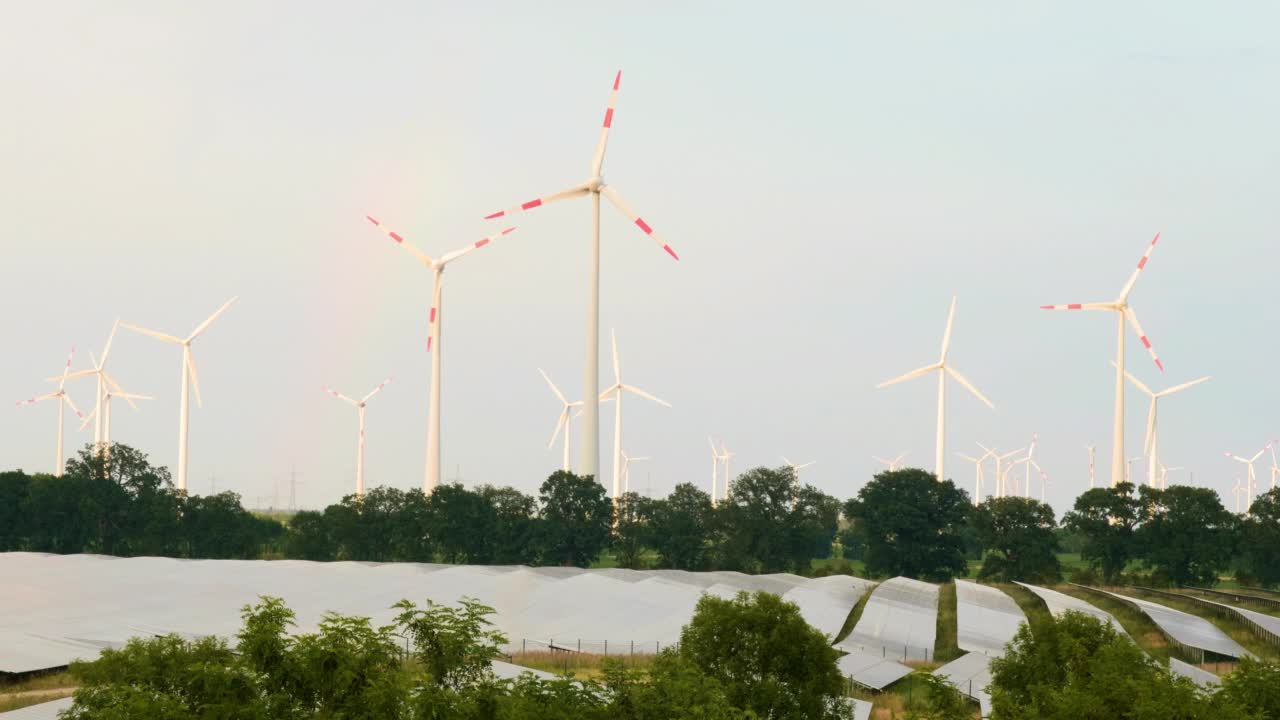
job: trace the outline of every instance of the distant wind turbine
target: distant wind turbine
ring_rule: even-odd
[[[324,392],[353,406],[357,409],[358,421],[358,439],[356,477],[356,497],[361,498],[364,494],[364,462],[365,440],[365,415],[367,402],[389,384],[394,379],[390,376],[360,400],[356,400],[339,393],[328,386],[323,387]]]
[[[1002,455],[991,449],[979,443],[975,443],[986,453],[992,456],[995,460],[996,484],[996,497],[1004,497],[1006,494],[1005,473],[1002,469],[1006,460],[1020,452],[1025,448],[1020,448]]]
[[[612,356],[615,375],[615,383],[600,394],[599,400],[611,399],[615,401],[614,463],[613,472],[613,497],[615,501],[619,494],[622,477],[622,466],[623,462],[622,449],[622,420],[623,392],[628,392],[669,408],[670,404],[635,386],[623,383],[621,376],[619,358],[616,340],[616,333],[611,333]]]
[[[102,447],[102,420],[103,414],[101,410],[106,390],[112,387],[119,389],[118,384],[105,372],[106,365],[116,334],[121,323],[117,320],[114,324],[100,359],[91,358],[91,369],[65,374],[60,378],[46,378],[51,382],[64,382],[69,379],[91,376],[95,377],[96,387],[94,408],[91,414],[95,417],[94,428],[94,444],[95,452],[100,451]]]
[[[432,271],[432,297],[428,325],[427,351],[431,353],[431,366],[428,429],[424,491],[430,493],[439,485],[441,473],[440,438],[442,338],[442,292],[443,274],[448,264],[514,231],[515,226],[481,239],[461,249],[433,258],[407,242],[402,236],[388,228],[371,216],[365,216],[373,225],[412,254],[427,268]]]
[[[902,461],[907,453],[904,451],[897,456],[891,459],[885,459],[877,456],[873,456],[873,459],[886,466],[887,470],[891,472],[896,471],[902,468]]]
[[[190,388],[194,388],[197,406],[202,408],[202,402],[197,371],[191,344],[198,337],[239,298],[233,297],[197,327],[184,339],[125,323],[123,326],[136,332],[147,335],[168,343],[180,345],[183,349],[179,427],[178,480],[178,490],[185,493],[187,489],[188,465],[188,433]],[[105,350],[102,362],[105,364]]]
[[[623,489],[623,493],[629,493],[629,473],[631,464],[637,462],[642,462],[651,460],[652,458],[648,456],[633,457],[628,455],[624,450],[622,453],[623,463],[622,467]]]
[[[1245,458],[1228,452],[1223,454],[1227,457],[1237,461],[1247,466],[1246,485],[1246,492],[1248,503],[1251,507],[1257,488],[1257,482],[1254,464],[1262,455],[1272,448],[1273,444],[1269,442],[1265,447],[1249,458]]]
[[[1125,468],[1124,440],[1123,436],[1124,404],[1125,324],[1127,320],[1161,372],[1165,369],[1155,353],[1132,308],[1129,304],[1128,299],[1141,272],[1145,267],[1160,237],[1157,233],[1122,289],[1117,299],[1108,302],[1090,303],[1077,303],[1062,305],[1043,305],[1042,310],[1098,310],[1113,311],[1117,313],[1117,343],[1113,429],[1113,446],[1111,472],[1113,488],[1123,478],[1128,479]]]
[[[55,476],[62,476],[64,472],[65,457],[64,452],[64,421],[65,409],[69,406],[79,419],[85,417],[71,400],[65,389],[75,351],[74,345],[70,350],[62,376],[58,380],[59,385],[57,391],[17,402],[16,406],[20,408],[48,400],[58,400],[59,409],[58,416],[58,426],[54,472]]]
[[[964,460],[974,463],[975,467],[975,486],[973,500],[975,506],[981,502],[981,495],[984,485],[984,467],[986,458],[992,456],[988,451],[979,457],[973,457],[964,453],[956,453]]]
[[[791,470],[793,486],[797,494],[800,486],[800,470],[814,465],[817,461],[811,461],[806,463],[800,464],[793,463],[784,456],[782,456],[783,463]]]
[[[1089,459],[1089,489],[1095,489],[1095,445],[1086,445]]]
[[[134,411],[138,409],[135,400],[152,400],[153,398],[149,396],[130,393],[124,391],[112,380],[103,396],[103,402],[101,406],[102,418],[102,434],[101,443],[103,455],[109,455],[111,447],[111,421],[112,417],[111,402],[113,398],[119,398],[125,400]],[[84,419],[80,429],[84,430],[87,426],[89,421],[96,418],[100,410],[96,408]]]
[[[546,372],[539,368],[540,373],[553,393],[562,404],[562,409],[552,436],[548,444],[548,448],[552,447],[562,430],[564,431],[562,469],[566,472],[571,472],[570,454],[571,450],[571,428],[574,409],[582,406],[582,401],[570,402],[549,377]]]
[[[940,360],[936,363],[931,364],[879,384],[876,388],[882,388],[934,372],[938,372],[938,403],[935,466],[935,477],[940,482],[945,481],[945,434],[946,378],[949,375],[967,389],[990,408],[994,409],[994,405],[984,395],[956,370],[947,364],[947,360],[957,300],[953,297],[943,338]]]
[[[1157,470],[1159,463],[1157,443],[1157,409],[1159,400],[1210,380],[1210,375],[1189,382],[1174,386],[1158,392],[1153,391],[1131,373],[1126,370],[1124,374],[1132,384],[1148,396],[1150,400],[1144,449],[1148,456],[1148,485],[1155,487],[1157,479]]]

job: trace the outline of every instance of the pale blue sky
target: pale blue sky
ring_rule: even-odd
[[[413,487],[422,483],[428,360],[422,349],[429,274],[362,219],[374,214],[429,252],[455,250],[492,230],[483,214],[585,179],[614,70],[625,73],[604,174],[682,255],[676,264],[607,207],[603,227],[602,333],[617,327],[627,379],[674,403],[671,409],[628,404],[626,447],[656,460],[633,470],[634,484],[661,494],[680,481],[708,484],[708,433],[725,438],[736,468],[816,458],[804,479],[842,498],[853,495],[877,467],[870,457],[910,450],[909,462],[932,467],[935,384],[925,381],[874,392],[874,383],[934,360],[951,294],[960,296],[952,361],[997,403],[994,413],[953,388],[949,444],[967,452],[976,440],[1012,450],[1036,432],[1058,511],[1087,484],[1085,443],[1098,443],[1101,480],[1110,450],[1112,323],[1108,314],[1050,316],[1039,304],[1113,299],[1154,232],[1165,235],[1131,300],[1169,370],[1161,379],[1130,336],[1131,369],[1157,386],[1211,374],[1214,381],[1169,400],[1161,415],[1163,457],[1220,490],[1231,487],[1235,471],[1222,452],[1252,453],[1280,432],[1274,371],[1280,127],[1280,12],[1273,3],[836,3],[799,6],[735,3],[81,3],[13,5],[0,32],[6,131],[0,135],[0,244],[2,248],[0,397],[24,398],[43,389],[75,342],[79,368],[100,348],[115,317],[183,335],[232,294],[242,300],[195,345],[207,405],[192,414],[192,489],[236,489],[255,505],[297,463],[302,505],[321,506],[353,488],[355,412],[320,393],[325,382],[354,395],[396,374],[397,380],[369,406],[368,483]],[[521,230],[449,269],[445,312],[445,475],[533,490],[560,460],[544,448],[559,408],[535,371],[541,365],[571,394],[580,395],[589,205],[578,200],[521,217]],[[127,389],[157,396],[137,414],[116,409],[114,436],[174,463],[180,351],[139,336],[121,334],[110,367]],[[0,465],[47,471],[53,462],[53,404],[0,413]],[[1140,455],[1146,399],[1129,393],[1128,455]],[[951,456],[949,474],[971,487],[971,467]],[[88,381],[70,387],[76,402],[90,404]],[[611,446],[611,415],[606,414],[601,445]]]

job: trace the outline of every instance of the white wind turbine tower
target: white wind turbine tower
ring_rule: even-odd
[[[993,450],[979,443],[975,443],[987,454],[993,457],[995,461],[996,493],[996,497],[1004,497],[1006,493],[1005,482],[1006,471],[1001,470],[1004,466],[1005,460],[1020,452],[1025,448],[1020,448],[1002,455]]]
[[[939,362],[918,369],[879,384],[876,388],[882,388],[937,371],[938,375],[938,404],[935,467],[935,477],[940,483],[946,479],[944,466],[945,456],[945,429],[946,379],[949,375],[967,389],[990,408],[994,409],[994,405],[964,377],[947,363],[947,360],[957,300],[953,297],[944,334]]]
[[[642,462],[651,460],[652,458],[648,456],[633,457],[628,455],[624,450],[622,453],[623,462],[622,466],[623,488],[623,493],[629,493],[629,472],[631,463],[636,462]]]
[[[1029,498],[1029,491],[1031,484],[1031,469],[1035,464],[1033,460],[1035,451],[1038,441],[1038,433],[1033,432],[1033,438],[1028,450],[1026,469],[1024,481],[1025,485],[1024,490],[1024,497]]]
[[[1267,443],[1269,444],[1249,458],[1245,458],[1228,452],[1223,454],[1227,457],[1247,465],[1246,484],[1246,495],[1249,507],[1252,503],[1257,489],[1257,483],[1254,463],[1265,453],[1272,448],[1272,443]]]
[[[974,463],[975,467],[975,487],[973,501],[975,505],[980,504],[982,491],[984,486],[984,467],[986,458],[990,456],[991,452],[985,452],[984,454],[976,458],[964,453],[956,453],[964,460]]]
[[[1168,467],[1161,463],[1160,464],[1160,474],[1159,478],[1160,484],[1160,489],[1168,489],[1168,475],[1172,472],[1185,469],[1183,466],[1172,467]]]
[[[100,451],[103,444],[103,419],[102,407],[107,389],[112,388],[120,390],[119,386],[116,382],[105,370],[107,360],[116,334],[121,323],[117,320],[114,324],[100,359],[96,359],[91,356],[91,369],[66,374],[61,378],[47,378],[49,382],[64,381],[81,377],[94,376],[96,383],[94,408],[90,415],[95,418],[94,427],[94,449]]]
[[[198,375],[191,344],[199,336],[239,298],[233,297],[193,330],[185,339],[126,323],[123,326],[136,332],[150,336],[168,343],[180,345],[183,350],[179,421],[178,490],[183,492],[187,491],[189,400],[190,390],[194,389],[197,406],[202,408],[202,399],[199,387]]]
[[[1135,377],[1132,373],[1125,371],[1125,375],[1133,385],[1149,396],[1150,401],[1144,449],[1148,457],[1148,486],[1157,487],[1157,469],[1159,465],[1157,431],[1157,406],[1160,399],[1177,393],[1199,384],[1206,382],[1211,378],[1207,376],[1157,392],[1153,391]]]
[[[1044,310],[1102,310],[1117,312],[1117,343],[1113,428],[1113,447],[1111,467],[1112,487],[1122,478],[1126,479],[1123,430],[1124,408],[1125,328],[1126,318],[1162,373],[1165,369],[1155,353],[1132,308],[1127,301],[1141,272],[1147,263],[1160,237],[1157,233],[1122,289],[1117,299],[1107,302],[1040,306]]]
[[[109,455],[111,446],[111,402],[113,398],[119,398],[125,400],[134,411],[138,409],[135,400],[153,400],[150,396],[135,394],[126,392],[112,379],[107,377],[108,387],[103,396],[103,402],[101,406],[102,419],[101,426],[101,444],[103,455]],[[80,429],[85,429],[91,419],[95,419],[100,410],[96,408],[83,419]],[[91,361],[93,358],[92,353],[90,353]]]
[[[564,433],[562,469],[566,472],[571,472],[570,454],[571,450],[571,426],[575,408],[579,408],[583,405],[582,401],[570,402],[543,370],[539,368],[539,372],[554,394],[563,405],[552,437],[547,447],[552,448],[562,429]]]
[[[1142,456],[1135,456],[1137,457],[1127,458],[1125,465],[1125,473],[1124,478],[1125,482],[1132,483],[1131,474],[1131,467],[1133,463],[1145,458]]]
[[[1095,489],[1095,445],[1085,445],[1089,458],[1089,489]]]
[[[1273,490],[1277,487],[1277,479],[1280,474],[1280,464],[1277,463],[1276,450],[1276,446],[1280,441],[1273,440],[1269,445],[1273,463],[1271,468],[1270,489]]]
[[[439,485],[441,472],[440,438],[442,338],[442,291],[443,273],[449,263],[491,243],[495,239],[513,232],[516,228],[512,227],[484,238],[458,250],[433,258],[407,242],[402,236],[388,228],[371,216],[365,216],[371,223],[395,242],[410,252],[426,267],[432,271],[432,296],[429,318],[427,349],[431,354],[429,412],[424,491],[429,494]]]
[[[1046,502],[1047,486],[1050,482],[1048,475],[1034,460],[1028,457],[1027,462],[1030,467],[1034,467],[1041,479],[1041,503]],[[1029,491],[1030,481],[1028,478],[1027,485],[1028,485],[1025,497],[1029,498]]]
[[[365,439],[365,418],[367,402],[394,379],[389,377],[360,400],[356,400],[339,393],[327,386],[323,387],[324,392],[336,398],[343,400],[356,408],[358,416],[358,441],[356,475],[356,498],[362,498],[364,494],[364,461]]]
[[[904,451],[897,456],[891,459],[885,459],[877,456],[873,456],[873,459],[886,466],[887,470],[891,472],[901,469],[903,457],[908,453]]]
[[[724,482],[722,499],[727,500],[730,490],[731,481],[730,466],[730,460],[735,454],[730,452],[722,439],[720,446],[719,458],[722,465],[724,476]]]
[[[674,250],[659,237],[648,223],[634,212],[611,186],[606,184],[602,176],[602,170],[621,74],[620,70],[616,75],[597,146],[590,167],[590,177],[584,182],[555,193],[533,199],[511,208],[490,214],[485,219],[493,219],[520,212],[525,212],[556,201],[590,195],[592,203],[592,235],[590,249],[585,375],[584,380],[584,427],[580,467],[581,473],[598,477],[599,457],[599,324],[600,196],[604,196],[624,215],[675,259],[679,259]]]
[[[63,374],[58,380],[59,384],[57,391],[17,402],[16,406],[20,408],[48,400],[58,400],[59,408],[55,466],[54,475],[63,476],[65,459],[64,452],[64,421],[65,409],[69,406],[79,419],[85,417],[71,400],[65,389],[65,383],[68,378],[75,350],[73,345],[68,356]]]
[[[710,496],[713,506],[717,501],[717,493],[719,481],[719,472],[721,460],[720,454],[715,445],[713,438],[708,435],[708,440],[711,452],[712,465],[711,484]]]
[[[1003,496],[1013,497],[1017,497],[1017,480],[1016,476],[1013,472],[1019,465],[1029,462],[1029,458],[1024,457],[1011,461],[1004,469],[1004,475],[1001,480]],[[1010,490],[1009,481],[1011,475],[1013,478],[1012,490]]]
[[[1232,490],[1232,494],[1234,499],[1235,513],[1240,515],[1241,511],[1241,497],[1247,493],[1247,490],[1241,486],[1241,479],[1239,474],[1237,472],[1236,479],[1236,483]]]
[[[613,497],[616,501],[620,488],[623,462],[622,445],[622,420],[623,392],[625,391],[649,400],[665,407],[672,407],[669,403],[654,396],[639,388],[622,382],[619,358],[616,341],[616,333],[611,332],[611,340],[613,364],[615,375],[615,383],[604,391],[599,397],[600,402],[610,398],[615,401],[614,459],[613,474]]]

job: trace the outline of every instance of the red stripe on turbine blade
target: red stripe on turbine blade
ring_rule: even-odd
[[[430,310],[429,323],[434,323],[436,319],[437,310],[434,306]]]
[[[367,216],[365,217],[372,223],[376,225],[380,225],[379,221],[378,221],[370,216],[365,215]]]
[[[667,253],[671,255],[674,259],[679,260],[679,258],[675,251],[668,245],[664,245],[663,248]]]
[[[1051,310],[1055,309],[1055,306],[1051,305],[1042,305],[1039,309]]]
[[[475,245],[476,248],[480,248],[490,243],[490,238],[485,238],[476,242]]]
[[[647,234],[652,234],[653,230],[642,218],[636,218],[635,223],[641,230]]]
[[[613,108],[608,108],[603,123],[603,127],[607,128],[611,127],[612,118],[613,114]]]
[[[426,342],[426,346],[427,352],[431,352],[432,350],[432,338],[428,337]]]
[[[613,87],[615,91],[619,89],[620,83],[621,71],[619,70],[616,75],[615,80]]]
[[[527,202],[522,204],[521,207],[522,210],[526,210],[538,207],[542,204],[542,199],[538,198]]]
[[[1159,358],[1155,358],[1155,363],[1161,372],[1164,372],[1164,367],[1162,363]]]
[[[1152,246],[1156,245],[1160,238],[1160,233],[1158,232],[1153,239],[1151,243]]]
[[[510,233],[517,229],[516,227],[511,227],[502,231],[501,235],[505,235]]]
[[[494,219],[505,215],[505,211],[499,211],[489,215],[484,216],[484,219]]]
[[[1148,260],[1148,257],[1144,255],[1140,260],[1137,266],[1139,269],[1143,269]]]
[[[1067,307],[1068,310],[1079,310],[1083,309],[1082,304],[1068,304]]]
[[[1146,336],[1141,336],[1140,339],[1145,348],[1150,349],[1152,345]]]
[[[389,232],[389,236],[398,243],[403,243],[403,238],[395,232]]]

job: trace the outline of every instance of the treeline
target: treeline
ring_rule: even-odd
[[[85,448],[60,477],[0,472],[0,550],[192,558],[290,558],[323,561],[424,562],[590,566],[607,553],[618,567],[810,573],[814,559],[829,559],[819,572],[852,572],[860,560],[859,573],[872,577],[904,575],[938,582],[969,574],[970,563],[980,561],[979,578],[1052,583],[1062,579],[1059,552],[1079,552],[1090,568],[1073,576],[1075,582],[1211,585],[1228,572],[1243,584],[1271,586],[1280,582],[1280,490],[1258,497],[1247,515],[1232,515],[1210,489],[1180,486],[1162,490],[1123,485],[1086,491],[1059,524],[1050,506],[1029,498],[990,498],[975,507],[966,491],[921,469],[879,473],[845,503],[810,486],[797,484],[790,469],[753,468],[734,479],[726,499],[713,505],[708,494],[690,484],[680,484],[664,499],[628,493],[614,503],[595,479],[557,471],[532,496],[510,487],[444,485],[431,494],[381,487],[318,510],[298,512],[286,524],[245,511],[237,495],[187,496],[173,488],[167,469],[152,466],[142,452],[118,443],[106,458]]]

